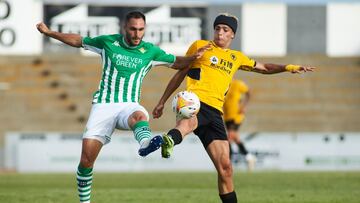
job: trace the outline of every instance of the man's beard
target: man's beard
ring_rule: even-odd
[[[135,46],[139,45],[143,37],[139,38],[131,38],[131,36],[127,35],[126,36],[126,40],[129,44],[131,46]],[[139,43],[137,44],[135,44],[132,42],[136,40],[139,40]]]

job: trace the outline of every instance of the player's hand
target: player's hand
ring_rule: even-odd
[[[240,107],[238,111],[239,114],[245,114],[245,108],[244,107]]]
[[[315,67],[305,66],[300,66],[298,70],[292,70],[291,73],[296,73],[309,72],[313,72],[316,68]]]
[[[152,114],[154,119],[160,118],[162,116],[164,107],[164,104],[158,104],[153,110]]]
[[[194,55],[196,59],[197,59],[201,58],[206,51],[211,49],[211,45],[209,42],[208,44],[198,49],[196,53]]]
[[[47,35],[50,31],[50,29],[46,26],[48,25],[46,25],[42,22],[41,22],[36,25],[36,26],[39,32],[44,34]]]

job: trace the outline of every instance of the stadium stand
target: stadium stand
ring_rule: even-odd
[[[291,56],[278,60],[279,63],[286,63],[291,62],[301,64],[311,64],[319,68],[313,73],[299,76],[287,74],[264,77],[250,73],[242,74],[244,78],[248,80],[253,92],[253,99],[249,108],[247,124],[244,130],[251,131],[261,131],[318,132],[341,131],[357,131],[360,129],[358,124],[360,109],[360,68],[358,59],[341,58],[331,58],[318,56],[308,57]],[[260,59],[263,61],[277,61],[277,59]]]
[[[360,131],[359,119],[360,111],[360,63],[358,58],[330,58],[323,56],[289,56],[284,58],[262,58],[257,60],[264,62],[311,64],[319,67],[314,73],[303,75],[296,75],[286,74],[269,76],[244,72],[238,72],[236,77],[245,79],[252,90],[253,96],[247,112],[248,116],[242,131],[295,132]],[[101,72],[98,57],[83,57],[76,55],[45,55],[40,58],[34,57],[9,57],[0,59],[0,86],[0,132],[1,138],[7,131],[42,131],[81,132],[85,125],[91,104],[92,93],[97,89]],[[141,103],[151,112],[174,71],[166,68],[154,68],[145,79],[144,84]],[[162,120],[150,120],[154,131],[164,131],[172,126],[175,119],[168,102]]]

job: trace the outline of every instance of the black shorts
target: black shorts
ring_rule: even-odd
[[[206,149],[209,144],[214,140],[227,140],[227,135],[222,117],[222,113],[218,110],[217,109],[206,104],[202,102],[201,103],[201,107],[199,112],[197,115],[198,123],[198,127],[194,130],[194,134],[196,134],[200,139],[205,149]]]
[[[234,120],[228,120],[230,121],[226,121],[225,124],[227,130],[233,130],[237,131],[239,128],[241,124],[242,123],[235,123]]]

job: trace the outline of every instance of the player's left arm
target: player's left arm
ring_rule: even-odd
[[[283,72],[300,73],[305,72],[312,71],[316,68],[315,67],[309,66],[295,65],[291,64],[285,65],[277,64],[265,63],[265,64],[257,62],[255,66],[253,67],[252,71],[255,72],[265,74],[274,74]]]
[[[58,40],[73,47],[75,47],[80,48],[82,45],[82,38],[79,34],[67,33],[63,33],[55,31],[50,30],[47,25],[42,22],[41,22],[36,25],[36,26],[39,32],[47,36]]]

